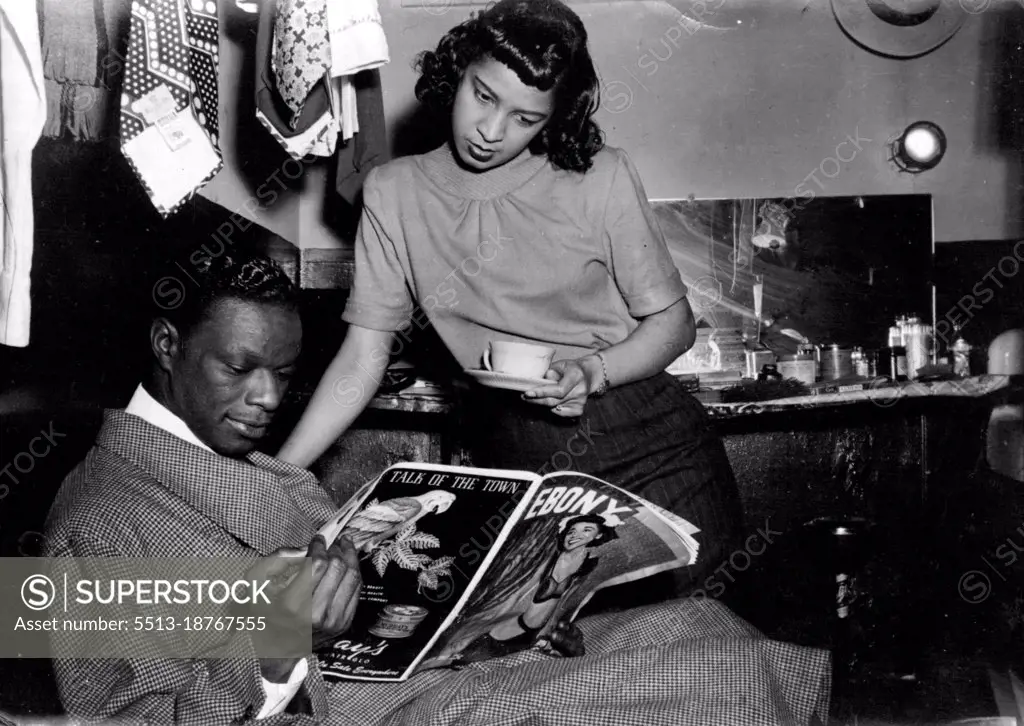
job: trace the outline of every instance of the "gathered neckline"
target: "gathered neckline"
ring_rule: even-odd
[[[470,171],[461,166],[455,157],[449,143],[447,142],[436,149],[420,157],[421,167],[427,176],[445,190],[457,196],[477,200],[489,199],[507,194],[523,186],[550,162],[545,154],[532,154],[528,149],[514,159],[498,167],[482,172]]]

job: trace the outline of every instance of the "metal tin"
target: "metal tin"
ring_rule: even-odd
[[[367,631],[382,638],[398,639],[410,637],[414,632],[419,624],[425,619],[429,612],[426,608],[413,605],[401,605],[396,604],[385,606],[378,616],[377,622]]]
[[[930,363],[931,347],[931,327],[921,323],[918,318],[911,318],[904,329],[904,345],[906,351],[907,378],[916,379],[918,370]]]
[[[833,344],[823,351],[821,362],[821,380],[835,380],[851,376],[853,372],[852,357],[852,349],[844,348],[837,344]]]
[[[797,353],[799,355],[806,355],[813,358],[815,366],[815,380],[817,381],[821,379],[821,345],[806,344],[799,347]]]
[[[791,378],[799,381],[809,386],[815,383],[817,376],[817,363],[813,355],[809,353],[797,353],[799,354],[782,355],[778,357],[777,366],[778,372],[785,378]]]

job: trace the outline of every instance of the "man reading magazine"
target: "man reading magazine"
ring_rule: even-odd
[[[549,521],[535,533],[549,542],[522,571],[539,582],[516,617],[494,617],[486,601],[461,611],[477,618],[451,630],[461,642],[439,641],[435,657],[463,667],[430,669],[403,682],[325,681],[315,658],[264,664],[255,659],[56,659],[55,665],[62,702],[68,713],[82,722],[161,724],[266,723],[377,725],[497,724],[544,720],[566,724],[806,723],[827,713],[829,686],[828,653],[769,641],[713,600],[683,600],[580,620],[587,655],[567,659],[533,648],[498,657],[512,639],[560,618],[559,612],[614,555],[585,545],[608,539],[596,520]],[[367,572],[379,540],[327,546],[314,535],[337,511],[311,474],[254,451],[279,405],[298,352],[301,330],[291,283],[271,261],[232,254],[215,259],[196,275],[199,287],[180,308],[157,317],[152,327],[153,376],[125,411],[108,411],[95,447],[63,483],[47,524],[47,556],[154,557],[260,557],[284,548],[307,549],[324,592],[313,620],[340,644],[359,618],[380,617],[364,607],[370,592],[355,575]],[[434,536],[452,538],[429,523],[446,498],[433,498],[417,524]],[[376,630],[393,634],[419,612],[397,609]],[[426,575],[423,590],[437,592],[434,580]],[[350,606],[360,590],[365,595],[353,613]],[[499,600],[491,588],[473,590]],[[485,571],[500,578],[502,570],[496,566]]]

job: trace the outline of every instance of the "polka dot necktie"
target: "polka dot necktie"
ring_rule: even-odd
[[[137,103],[162,86],[166,87],[174,103],[175,113],[187,108],[206,136],[219,158],[218,99],[218,17],[216,0],[132,0],[130,37],[120,109],[120,139],[122,148],[153,125],[153,118],[139,112]],[[197,191],[220,169],[219,165],[191,190]],[[137,167],[136,172],[145,185],[147,180]],[[159,209],[166,215],[175,209]]]

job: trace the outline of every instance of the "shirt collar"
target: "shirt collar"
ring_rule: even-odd
[[[214,451],[196,436],[184,421],[151,396],[141,383],[136,389],[131,400],[126,408],[125,413],[134,415],[155,426],[185,441],[208,451]]]

